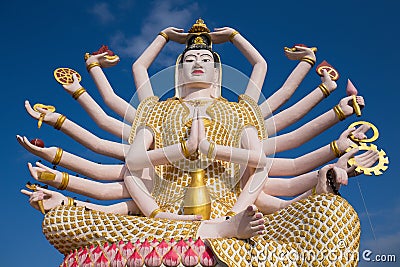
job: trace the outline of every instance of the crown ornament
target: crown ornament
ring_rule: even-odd
[[[204,22],[204,20],[200,18],[196,20],[196,22],[191,28],[188,32],[191,33],[209,33],[210,31]]]

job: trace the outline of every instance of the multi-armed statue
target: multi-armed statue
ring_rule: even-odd
[[[128,142],[115,143],[98,137],[48,106],[36,105],[33,109],[27,101],[25,107],[31,116],[63,132],[94,152],[121,160],[123,164],[100,164],[84,159],[58,147],[40,147],[37,142],[32,143],[25,137],[17,136],[19,143],[32,153],[52,163],[92,179],[87,179],[56,170],[39,163],[27,165],[33,178],[50,186],[100,200],[121,200],[118,204],[102,205],[81,201],[36,185],[28,185],[32,191],[22,190],[30,199],[31,205],[44,213],[43,232],[51,244],[66,256],[62,266],[161,266],[195,265],[211,266],[218,264],[232,266],[275,265],[279,262],[312,265],[324,261],[331,266],[335,261],[356,265],[356,259],[348,256],[358,251],[360,230],[359,220],[355,211],[339,194],[339,186],[347,184],[349,178],[371,169],[377,160],[382,170],[388,158],[374,147],[359,155],[357,145],[367,138],[365,134],[370,126],[352,127],[344,131],[339,138],[316,150],[294,159],[271,157],[275,153],[298,147],[347,117],[364,107],[364,98],[348,88],[353,94],[342,99],[335,107],[291,132],[282,135],[276,134],[301,119],[316,105],[336,89],[336,83],[327,71],[321,70],[322,83],[310,93],[292,106],[277,114],[271,115],[289,99],[316,61],[315,49],[299,45],[285,51],[287,58],[300,61],[282,87],[259,106],[257,105],[267,70],[266,62],[256,49],[238,32],[228,27],[216,29],[212,33],[200,18],[188,32],[171,27],[162,31],[132,66],[133,74],[140,105],[136,108],[115,94],[101,68],[116,66],[120,58],[105,48],[85,56],[86,66],[106,104],[123,118],[124,123],[107,115],[80,84],[81,76],[70,69],[58,69],[54,76],[101,128]],[[211,46],[229,41],[237,47],[253,66],[247,87],[236,103],[229,101],[221,96],[222,66],[219,56]],[[176,61],[175,74],[175,97],[162,101],[154,94],[147,70],[169,40],[187,45]],[[336,259],[320,259],[327,250],[336,254]],[[322,166],[337,157],[337,162]],[[310,257],[301,257],[306,251]]]

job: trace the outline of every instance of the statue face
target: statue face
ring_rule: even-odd
[[[208,50],[190,50],[186,52],[183,59],[182,76],[183,81],[182,82],[186,85],[201,86],[210,86],[210,84],[214,83],[215,76],[215,72],[214,61],[212,53]]]

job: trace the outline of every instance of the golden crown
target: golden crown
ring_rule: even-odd
[[[191,28],[188,32],[191,33],[209,33],[210,31],[204,22],[205,21],[200,18],[196,20],[196,22]]]

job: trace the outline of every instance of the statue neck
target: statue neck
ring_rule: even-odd
[[[213,93],[213,86],[211,86],[207,88],[200,88],[202,89],[195,88],[197,89],[191,88],[183,88],[182,92],[181,93],[181,98],[185,100],[197,99],[202,98],[214,98]]]

